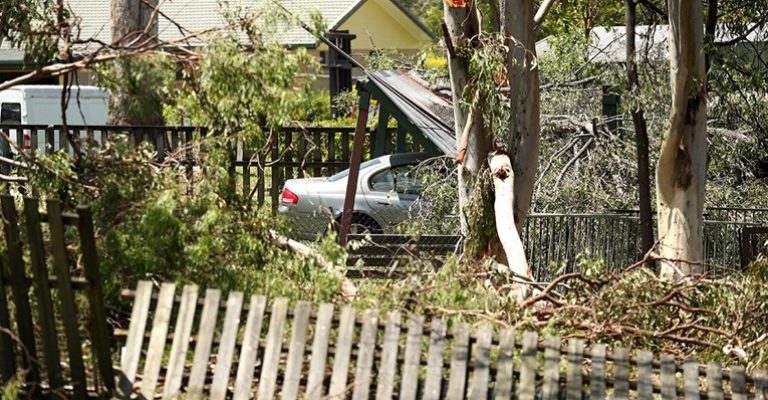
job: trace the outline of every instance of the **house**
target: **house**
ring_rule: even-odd
[[[280,4],[305,23],[310,24],[312,15],[319,15],[329,30],[347,31],[354,36],[351,45],[353,56],[360,61],[376,49],[394,50],[405,55],[413,55],[436,41],[430,30],[396,0],[277,0]],[[229,10],[222,10],[222,2],[215,0],[161,0],[158,22],[158,33],[161,40],[169,40],[211,28],[225,25],[224,11],[240,13],[247,11],[258,11],[276,7],[273,0],[232,0],[228,2]],[[110,0],[66,0],[72,12],[80,19],[80,38],[93,38],[106,43],[110,43]],[[319,43],[313,35],[295,24],[276,24],[275,38],[288,48],[303,47],[316,54],[322,63],[327,54],[327,47]],[[24,68],[22,52],[2,47],[0,51],[0,64],[3,80],[20,75]],[[79,50],[84,53],[94,50],[98,45],[90,43]],[[87,74],[82,74],[80,82],[86,84],[91,82]],[[192,40],[185,43],[193,48],[201,42]]]

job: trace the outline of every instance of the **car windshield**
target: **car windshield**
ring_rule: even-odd
[[[337,181],[344,178],[348,176],[349,172],[349,168],[328,178],[328,181],[332,182]],[[374,159],[367,161],[360,164],[360,170],[362,170],[370,167],[380,163],[380,159]]]

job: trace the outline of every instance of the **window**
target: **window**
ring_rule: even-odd
[[[387,169],[378,173],[371,177],[370,182],[370,186],[372,191],[385,192],[389,192],[394,191],[394,175],[392,169]]]
[[[421,186],[416,176],[413,166],[406,166],[400,166],[385,170],[378,173],[371,178],[369,183],[372,191],[387,192],[395,191],[401,194],[420,194]]]
[[[21,124],[21,103],[3,103],[0,106],[0,124]]]

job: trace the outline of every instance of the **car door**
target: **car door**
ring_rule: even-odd
[[[385,230],[409,218],[409,210],[414,201],[418,198],[420,187],[418,180],[413,171],[414,165],[402,165],[384,169],[373,173],[364,184],[366,188],[365,193],[367,203],[375,218],[383,223]]]

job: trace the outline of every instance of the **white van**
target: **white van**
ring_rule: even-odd
[[[0,125],[19,125],[62,125],[61,98],[63,87],[58,85],[19,85],[0,92]],[[106,125],[108,110],[108,92],[104,89],[93,86],[72,86],[66,111],[67,125]],[[11,134],[11,141],[16,142],[16,135]],[[25,131],[25,143],[27,140],[27,135]],[[23,145],[28,148],[28,142]],[[44,140],[40,136],[38,140]]]
[[[62,125],[61,104],[62,86],[54,85],[21,85],[0,91],[0,124]],[[107,119],[108,107],[108,92],[104,89],[93,86],[72,86],[66,114],[68,125],[104,125]]]

